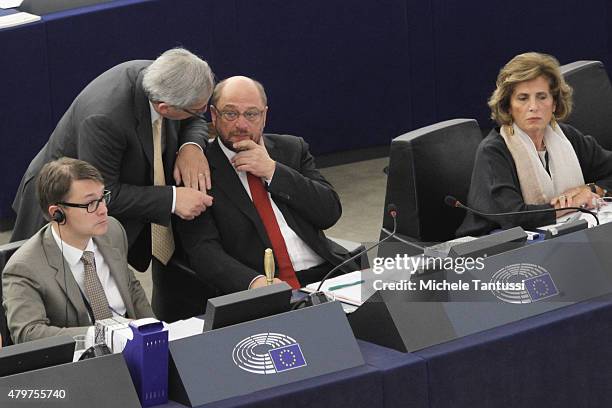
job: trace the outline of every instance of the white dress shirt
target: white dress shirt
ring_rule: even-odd
[[[85,250],[93,252],[96,266],[96,271],[103,288],[111,310],[114,316],[125,316],[127,310],[114,279],[110,272],[109,266],[105,261],[102,255],[98,250],[96,244],[90,239]],[[54,228],[51,228],[53,236],[78,285],[82,293],[86,298],[86,293],[84,287],[84,265],[81,259],[84,251],[74,247],[61,240]]]
[[[282,213],[275,203],[268,191],[268,196],[270,199],[272,208],[274,213],[282,235],[284,239],[291,262],[295,271],[302,271],[321,264],[326,261],[312,250],[288,225]],[[244,188],[252,201],[252,198],[246,172],[235,171],[237,174]],[[217,142],[226,156],[230,161],[237,153],[229,149],[220,142],[218,137]]]

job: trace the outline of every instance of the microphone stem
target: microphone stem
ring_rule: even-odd
[[[331,277],[333,273],[349,262],[369,251],[394,236],[396,232],[397,224],[396,218],[397,217],[393,216],[394,227],[392,233],[386,237],[375,244],[366,249],[359,252],[338,265],[328,272],[320,282],[317,288],[316,292],[320,291],[323,284],[327,279]]]

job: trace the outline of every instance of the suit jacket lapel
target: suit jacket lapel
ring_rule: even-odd
[[[112,246],[109,238],[106,234],[102,236],[93,238],[98,248],[109,268],[111,276],[113,277],[125,306],[128,317],[135,317],[135,313],[133,307],[129,290],[127,278],[129,271],[125,270],[127,266],[121,255],[120,251],[116,248]]]
[[[300,231],[299,227],[295,221],[293,214],[289,207],[281,201],[277,200],[273,200],[279,209],[282,213],[287,223],[291,229],[299,235]],[[279,149],[271,138],[264,137],[264,142],[269,155],[272,159],[281,163],[285,163],[283,152]]]
[[[153,180],[153,143],[151,117],[151,113],[148,99],[142,87],[142,81],[144,73],[144,69],[139,75],[136,82],[134,96],[135,110],[135,114],[138,121],[137,126],[137,133],[143,147],[144,154],[149,162],[151,170],[151,180]]]
[[[244,188],[237,174],[218,144],[218,141],[213,141],[207,150],[207,157],[212,170],[211,173],[214,187],[224,192],[231,200],[253,223],[261,239],[266,245],[270,245],[269,239],[259,216],[250,198]]]
[[[49,266],[57,271],[55,277],[59,286],[64,292],[66,296],[77,312],[79,322],[85,322],[89,321],[89,316],[78,285],[70,268],[62,255],[61,251],[53,237],[50,224],[43,234],[43,245]]]

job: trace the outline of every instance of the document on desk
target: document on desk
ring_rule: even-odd
[[[187,337],[193,336],[199,334],[203,333],[204,320],[196,317],[191,318],[186,320],[181,320],[171,323],[166,326],[168,330],[168,341],[172,341]]]
[[[364,271],[357,271],[338,276],[325,281],[321,289],[324,292],[330,297],[332,297],[342,302],[357,306],[360,306],[366,300],[362,298],[362,287],[365,282],[364,277]],[[316,282],[301,289],[303,291],[309,293],[315,292],[320,282]]]
[[[557,228],[565,224],[575,221],[580,220],[584,220],[588,223],[589,227],[593,227],[597,225],[595,218],[591,214],[576,212],[557,218],[556,223],[554,224],[543,226],[536,228],[539,230],[546,231]],[[597,214],[600,224],[608,223],[612,221],[612,203],[605,203],[597,211],[593,211]]]
[[[15,10],[9,9],[11,10],[0,10],[0,29],[8,28],[41,20],[41,17],[33,14],[22,12],[18,12]]]
[[[326,280],[321,289],[325,293],[330,297],[344,303],[356,306],[360,306],[371,296],[376,292],[375,286],[375,281],[397,281],[400,279],[410,279],[410,275],[409,271],[402,271],[398,273],[387,272],[383,275],[376,274],[370,269],[366,269],[345,274]],[[315,292],[319,284],[319,282],[308,285],[300,290],[309,293]]]
[[[15,8],[21,6],[23,0],[0,0],[0,8],[4,9]]]

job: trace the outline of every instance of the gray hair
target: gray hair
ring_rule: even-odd
[[[188,108],[210,98],[214,84],[214,75],[207,62],[201,59],[184,48],[174,48],[165,52],[160,56],[146,69],[143,79],[143,88],[149,99],[155,102],[163,102],[179,108]]]

